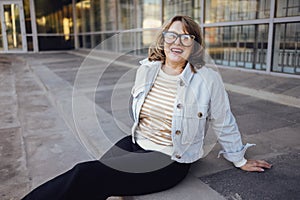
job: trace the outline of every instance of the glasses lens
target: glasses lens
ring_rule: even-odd
[[[187,35],[181,35],[181,37],[180,37],[182,45],[187,46],[191,46],[193,42],[194,38],[193,39],[192,35],[191,35],[185,34]]]
[[[175,42],[176,38],[177,40],[177,35],[175,33],[169,32],[164,32],[164,40],[165,42],[170,44],[174,42]]]

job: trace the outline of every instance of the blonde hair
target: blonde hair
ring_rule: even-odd
[[[182,22],[184,31],[190,34],[195,36],[195,41],[193,45],[193,49],[187,61],[188,62],[190,63],[192,71],[194,72],[205,64],[204,59],[204,49],[205,47],[202,35],[200,26],[190,17],[188,16],[177,15],[172,18],[163,25],[161,29],[157,34],[155,42],[149,47],[148,56],[149,61],[161,61],[164,65],[166,57],[164,51],[164,42],[162,33],[168,30],[172,24],[176,21],[178,21]]]

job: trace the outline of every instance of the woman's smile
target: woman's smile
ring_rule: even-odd
[[[171,52],[177,54],[182,54],[184,51],[182,49],[178,48],[171,48]]]

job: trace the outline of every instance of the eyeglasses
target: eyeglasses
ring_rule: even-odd
[[[166,42],[168,44],[172,44],[176,41],[179,36],[180,40],[180,43],[184,46],[188,47],[192,45],[195,38],[195,36],[194,35],[186,34],[178,34],[174,32],[172,32],[166,31],[168,32],[163,32],[163,36],[164,42]]]

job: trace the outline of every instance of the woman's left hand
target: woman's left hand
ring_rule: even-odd
[[[247,163],[241,167],[240,168],[245,171],[258,172],[263,172],[264,170],[264,168],[270,169],[273,166],[267,162],[263,160],[247,160]]]

